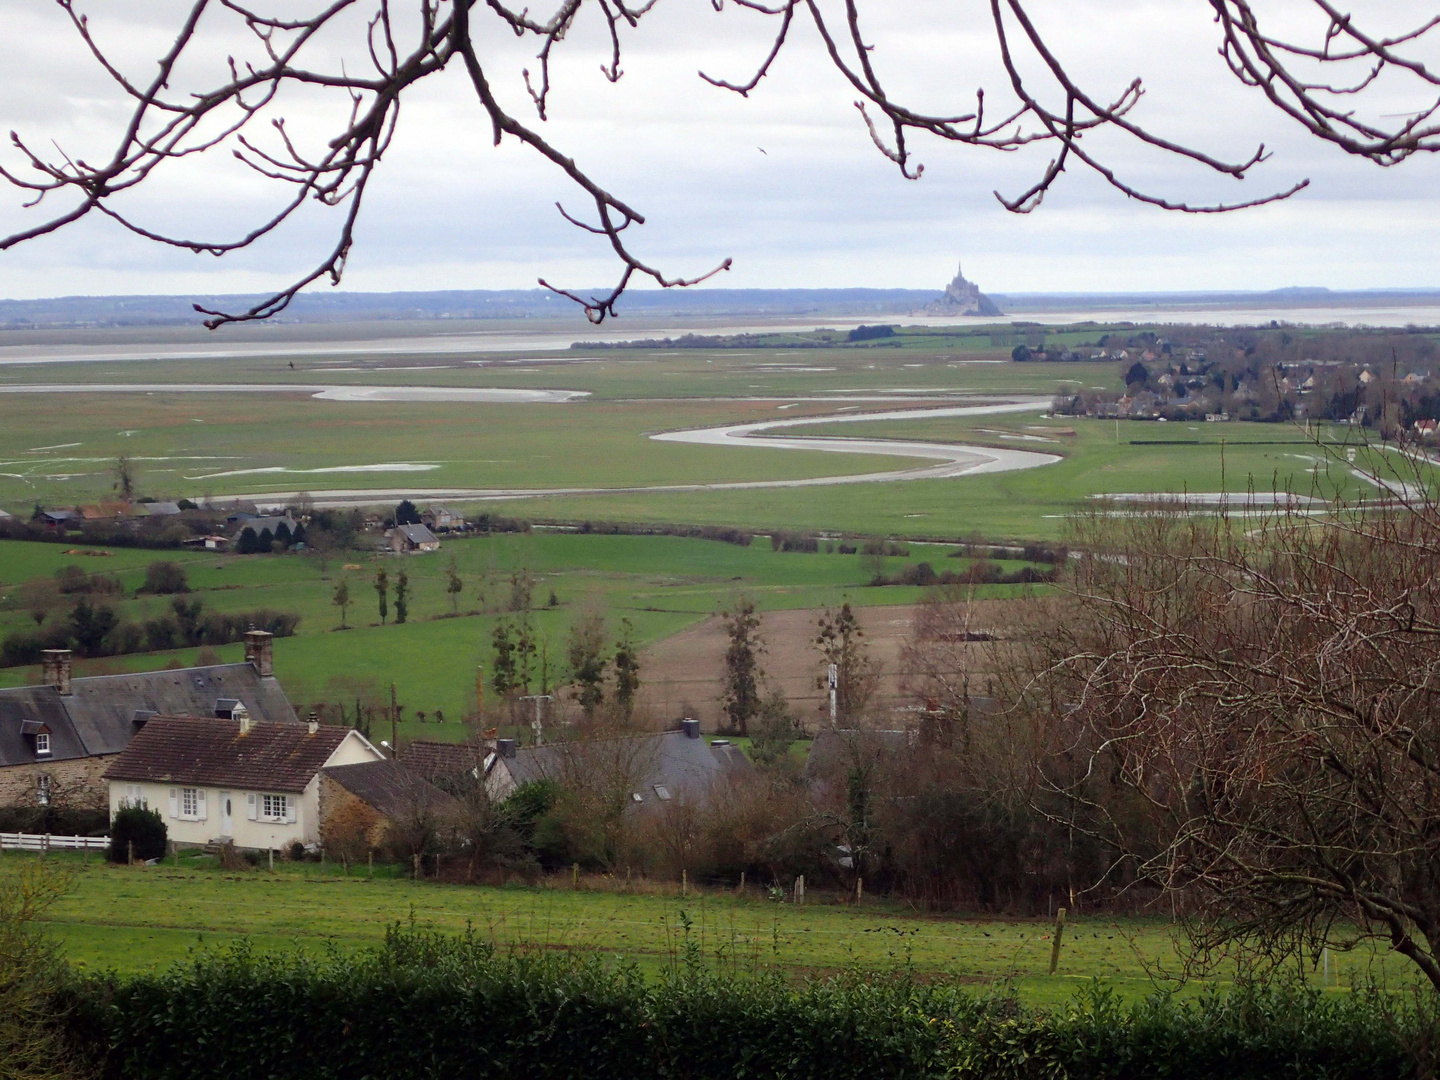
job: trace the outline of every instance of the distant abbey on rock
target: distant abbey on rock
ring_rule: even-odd
[[[965,278],[961,267],[941,298],[924,308],[920,314],[982,316],[999,316],[1003,314],[988,296],[982,293],[977,285]]]

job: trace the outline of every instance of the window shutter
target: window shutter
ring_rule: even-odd
[[[179,818],[178,796],[178,792],[176,788],[169,788],[169,810],[171,818]]]
[[[297,819],[297,799],[293,796],[286,796],[286,815],[285,819],[287,823],[295,823]]]
[[[206,790],[202,788],[197,790],[197,819],[202,821],[207,819],[206,799]]]
[[[257,804],[257,795],[253,792],[247,794],[247,819],[254,822],[258,817]]]

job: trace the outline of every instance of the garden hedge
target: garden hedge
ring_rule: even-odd
[[[1239,990],[1180,1001],[1161,996],[1128,1008],[1099,988],[1080,994],[1071,1006],[1052,1013],[1025,1009],[1012,997],[919,982],[903,973],[880,977],[840,976],[793,986],[771,973],[717,974],[690,946],[660,979],[599,957],[551,952],[505,953],[482,941],[397,928],[377,950],[319,960],[254,952],[247,947],[207,955],[168,972],[132,978],[96,977],[74,980],[66,990],[68,1035],[83,1059],[114,1080],[192,1080],[197,1076],[290,1080],[494,1077],[649,1080],[710,1077],[788,1077],[830,1080],[1161,1077],[1237,1080],[1402,1078],[1416,1075],[1422,1021],[1379,992],[1321,993],[1301,988]]]

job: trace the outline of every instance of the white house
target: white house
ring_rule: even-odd
[[[255,722],[243,715],[233,719],[160,716],[149,719],[105,773],[112,815],[126,805],[144,805],[162,814],[171,840],[185,846],[229,841],[241,849],[282,849],[297,841],[309,846],[320,842],[320,773],[326,767],[384,760],[384,755],[355,730],[331,726]]]

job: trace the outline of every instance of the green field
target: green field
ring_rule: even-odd
[[[549,646],[551,686],[563,679],[564,635],[579,610],[602,610],[614,630],[620,618],[630,618],[640,644],[652,643],[710,616],[742,592],[764,610],[822,607],[847,600],[858,605],[914,603],[922,590],[910,587],[868,587],[875,563],[859,555],[776,553],[763,538],[749,547],[690,538],[531,533],[447,540],[441,553],[403,560],[411,581],[410,622],[380,625],[372,578],[381,565],[394,577],[401,565],[394,556],[346,554],[323,563],[314,555],[247,556],[106,549],[108,555],[67,555],[63,545],[0,541],[0,637],[32,626],[26,581],[48,581],[65,564],[117,576],[127,593],[110,601],[122,618],[137,622],[168,610],[169,597],[135,596],[148,562],[169,557],[185,566],[193,595],[214,611],[285,610],[302,616],[297,635],[275,643],[276,673],[299,711],[318,701],[347,700],[338,686],[395,684],[410,717],[423,710],[432,721],[402,725],[405,737],[459,738],[466,732],[459,720],[474,709],[475,665],[489,660],[491,635],[508,602],[510,572],[523,569],[535,576],[533,622]],[[78,662],[77,675],[148,669],[196,661],[194,648]],[[912,544],[909,557],[884,559],[886,572],[926,559],[941,568],[962,568],[968,560],[946,558],[953,548]],[[350,580],[349,630],[341,631],[332,593],[341,578]],[[452,557],[465,586],[454,615],[443,584]],[[38,680],[37,668],[0,669],[0,686]],[[70,598],[52,596],[50,619],[65,619]],[[1018,586],[988,586],[978,595],[1005,596],[1024,591]],[[224,662],[240,660],[239,644],[216,650]],[[447,718],[443,725],[432,722],[437,709]]]
[[[1157,975],[1177,973],[1171,922],[1163,918],[1076,916],[1067,924],[1059,970],[1048,976],[1052,927],[1047,920],[933,917],[885,901],[845,906],[822,898],[803,907],[767,901],[760,889],[741,897],[729,890],[679,896],[675,884],[646,883],[627,893],[621,880],[603,890],[572,890],[564,876],[541,888],[500,888],[415,882],[394,876],[394,867],[377,867],[373,880],[362,867],[345,876],[335,865],[277,864],[275,871],[222,872],[204,860],[181,858],[181,867],[117,868],[72,854],[49,858],[73,871],[73,887],[50,915],[50,927],[69,959],[89,969],[148,970],[181,961],[196,948],[218,947],[246,937],[263,949],[318,953],[332,945],[345,950],[378,942],[389,924],[409,920],[448,932],[473,931],[505,945],[590,951],[632,959],[652,971],[670,962],[681,940],[683,913],[691,919],[706,958],[744,968],[776,965],[802,976],[853,967],[876,971],[909,965],[922,975],[946,975],[983,985],[1013,984],[1028,1001],[1054,1004],[1097,978],[1127,997],[1141,997],[1155,988]],[[1338,958],[1341,986],[1371,978],[1406,979],[1404,964],[1379,952],[1363,950]],[[4,855],[11,868],[32,856]]]
[[[140,491],[159,498],[338,489],[377,492],[376,503],[395,502],[394,492],[454,487],[535,491],[613,487],[617,491],[511,498],[482,508],[536,520],[628,520],[842,531],[866,535],[1048,539],[1060,535],[1064,518],[1093,493],[1309,489],[1318,454],[1298,427],[1267,424],[1196,425],[1064,420],[1078,435],[1046,442],[1015,438],[1040,421],[1037,414],[808,426],[786,434],[918,438],[1054,452],[1066,458],[1062,466],[950,479],[819,487],[677,492],[632,489],[860,474],[921,464],[915,458],[653,442],[648,436],[659,431],[937,404],[990,394],[1053,394],[1061,385],[1119,388],[1119,363],[1015,363],[983,333],[948,339],[914,333],[899,347],[563,351],[556,353],[318,359],[298,348],[293,356],[20,366],[0,369],[0,383],[70,382],[115,383],[553,388],[586,391],[591,397],[563,404],[397,403],[316,400],[306,391],[259,393],[0,394],[0,508],[26,515],[36,503],[68,505],[109,495],[114,458],[125,453],[138,470]],[[1343,467],[1331,480],[1349,495],[1365,490]],[[1094,338],[1104,329],[1091,327],[1060,338]]]

